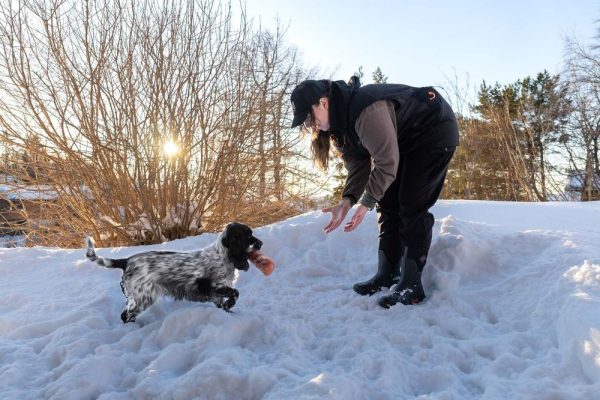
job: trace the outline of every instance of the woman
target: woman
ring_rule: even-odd
[[[379,299],[380,306],[388,308],[398,303],[417,304],[425,298],[421,278],[431,243],[434,216],[428,211],[439,197],[448,167],[458,141],[458,128],[453,110],[433,87],[417,88],[399,84],[374,84],[361,87],[358,78],[352,77],[350,82],[322,80],[305,80],[293,90],[291,97],[294,113],[292,128],[302,125],[312,136],[311,148],[316,165],[322,169],[327,170],[331,144],[341,157],[348,172],[340,203],[322,211],[331,213],[331,219],[324,229],[327,234],[339,227],[354,204],[359,204],[343,231],[349,232],[357,228],[367,212],[377,206],[379,229],[378,271],[367,281],[355,284],[353,288],[359,295],[370,295],[397,283],[394,292]]]

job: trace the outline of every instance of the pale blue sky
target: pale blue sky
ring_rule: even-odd
[[[574,36],[589,44],[600,25],[594,22],[600,18],[600,0],[437,0],[328,1],[324,0],[247,0],[248,16],[260,17],[264,26],[273,26],[277,15],[283,25],[289,25],[287,40],[300,49],[307,64],[318,65],[325,74],[336,72],[333,78],[346,80],[361,64],[369,80],[373,70],[379,65],[392,82],[418,86],[433,85],[446,85],[456,72],[461,80],[466,82],[468,73],[471,83],[477,85],[484,79],[489,83],[509,83],[529,75],[534,75],[546,69],[552,73],[560,72],[564,53],[565,35]]]

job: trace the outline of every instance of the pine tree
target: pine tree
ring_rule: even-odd
[[[387,83],[387,81],[388,77],[384,75],[379,66],[377,68],[374,73],[373,71],[372,78],[374,83],[378,84],[383,83]]]
[[[336,203],[340,201],[342,197],[343,190],[345,186],[346,177],[346,173],[344,165],[341,159],[337,158],[333,163],[335,171],[332,177],[336,185],[333,189],[331,194],[328,198],[331,203]]]
[[[546,70],[534,77],[528,77],[508,85],[497,84],[492,87],[483,82],[478,95],[480,103],[475,108],[485,120],[493,124],[501,147],[504,151],[511,177],[515,178],[514,183],[521,193],[514,198],[518,200],[544,201],[548,199],[547,185],[548,173],[553,167],[547,157],[552,145],[561,140],[562,133],[559,128],[567,123],[571,110],[571,104],[567,97],[559,76],[551,76]]]

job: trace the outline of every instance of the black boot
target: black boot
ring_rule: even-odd
[[[407,257],[407,249],[400,261],[401,274],[399,283],[391,294],[383,296],[378,300],[378,304],[382,307],[387,309],[396,304],[401,303],[405,305],[417,304],[423,301],[425,296],[421,280],[421,274],[425,263],[419,263],[415,260]]]
[[[353,286],[353,290],[360,295],[371,295],[381,290],[382,287],[389,287],[398,282],[399,276],[399,266],[397,262],[393,266],[387,259],[383,250],[379,250],[378,255],[378,271],[372,278],[364,282],[357,283]]]

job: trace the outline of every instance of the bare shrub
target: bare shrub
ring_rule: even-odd
[[[5,166],[21,185],[46,185],[53,195],[37,200],[45,206],[36,220],[47,224],[29,224],[26,230],[36,243],[79,247],[83,233],[93,234],[102,244],[153,243],[219,229],[230,220],[240,220],[252,225],[268,223],[301,212],[310,195],[304,170],[299,165],[298,137],[289,131],[287,96],[302,76],[295,49],[286,45],[281,30],[272,33],[254,29],[242,9],[237,15],[229,4],[206,0],[163,2],[158,1],[132,2],[115,0],[42,2],[23,0],[0,5],[0,133],[4,146],[28,157],[15,158]],[[174,151],[169,155],[164,151],[169,142]]]

